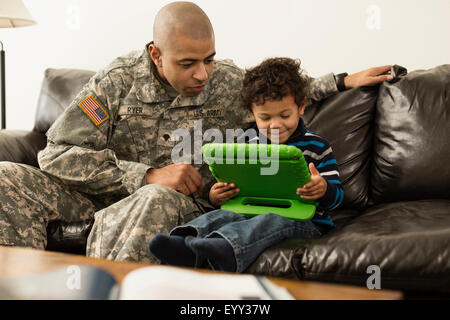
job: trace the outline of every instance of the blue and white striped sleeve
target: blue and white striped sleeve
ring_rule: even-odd
[[[321,176],[326,180],[327,184],[327,190],[325,194],[319,201],[318,210],[328,211],[332,210],[336,208],[342,203],[344,196],[344,191],[340,180],[337,162],[334,156],[331,148],[327,142],[327,147],[321,155],[320,162],[315,165]]]

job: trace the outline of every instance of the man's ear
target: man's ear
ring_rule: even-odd
[[[157,67],[161,68],[162,66],[162,58],[160,49],[157,48],[154,44],[150,44],[148,48],[149,53],[151,58]]]

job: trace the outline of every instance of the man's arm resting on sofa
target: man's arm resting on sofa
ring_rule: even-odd
[[[344,74],[336,75],[332,73],[326,75],[318,78],[309,78],[309,97],[308,105],[312,103],[312,101],[321,101],[334,94],[341,91],[362,86],[371,86],[379,84],[383,81],[392,79],[392,75],[390,75],[391,65],[385,65],[387,66],[373,67],[350,75]],[[339,78],[343,75],[345,76],[341,79]],[[341,80],[343,80],[341,84]]]
[[[387,66],[382,66],[370,68],[347,76],[344,78],[345,88],[347,89],[354,88],[362,86],[371,86],[376,85],[384,81],[394,79],[390,72],[392,65],[385,65]]]

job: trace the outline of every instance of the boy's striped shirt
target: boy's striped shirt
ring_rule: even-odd
[[[312,221],[323,224],[333,225],[328,212],[338,207],[343,202],[344,192],[339,176],[338,165],[328,141],[322,137],[307,130],[305,127],[302,119],[300,119],[299,124],[296,130],[284,144],[296,146],[301,150],[305,159],[308,164],[312,162],[321,175],[327,182],[327,190],[324,196],[318,201],[318,205],[316,213]],[[249,138],[249,143],[256,143],[259,139],[259,132],[256,127],[257,136]],[[270,143],[270,140],[266,140]]]

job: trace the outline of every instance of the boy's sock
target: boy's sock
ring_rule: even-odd
[[[218,269],[223,271],[234,272],[236,271],[236,262],[234,252],[232,246],[228,242],[228,241],[222,238],[197,238],[190,236],[185,237],[185,243],[198,255],[210,260],[213,266]]]
[[[194,252],[185,243],[185,238],[181,236],[174,235],[170,236],[162,234],[158,234],[149,241],[149,249],[152,254],[161,261],[166,264],[178,266],[190,267],[194,267],[196,262],[196,257]]]

